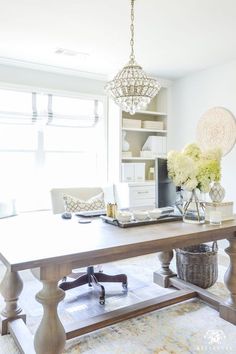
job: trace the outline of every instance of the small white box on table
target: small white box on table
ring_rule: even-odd
[[[213,202],[206,202],[205,205],[205,219],[206,221],[210,221],[210,214],[216,212],[222,213],[221,214],[221,221],[225,221],[234,219],[233,210],[233,202],[223,202],[219,203]]]

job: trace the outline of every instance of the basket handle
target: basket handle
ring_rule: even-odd
[[[217,241],[214,241],[212,245],[212,250],[213,252],[217,252],[218,250],[218,246]]]

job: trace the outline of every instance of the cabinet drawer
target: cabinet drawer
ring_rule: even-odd
[[[131,208],[140,207],[151,207],[155,208],[155,200],[156,199],[152,198],[147,199],[149,198],[145,199],[137,199],[130,202],[130,206]]]
[[[134,186],[136,187],[130,187],[130,199],[132,200],[149,199],[155,199],[155,186],[142,186],[138,187]]]

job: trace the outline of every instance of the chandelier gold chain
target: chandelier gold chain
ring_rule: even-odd
[[[131,44],[131,52],[130,59],[133,60],[135,59],[134,52],[134,0],[131,0],[131,23],[130,27],[131,35],[130,46]]]

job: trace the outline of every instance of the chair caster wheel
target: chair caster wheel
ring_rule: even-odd
[[[124,290],[127,290],[128,288],[128,283],[122,283],[122,286]]]
[[[105,305],[105,299],[104,298],[100,298],[99,301],[100,305]]]

